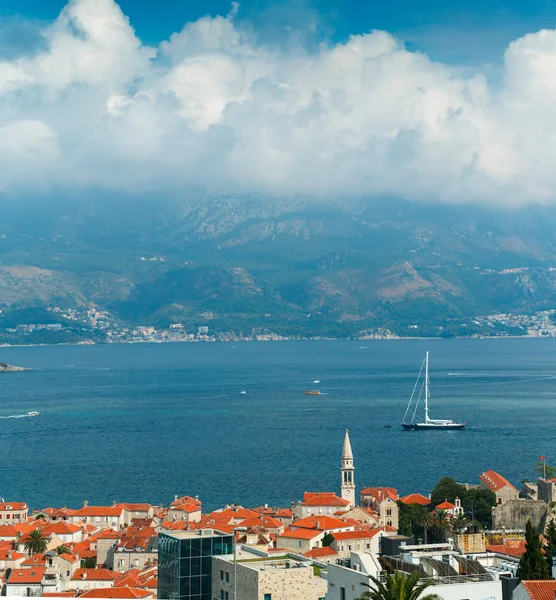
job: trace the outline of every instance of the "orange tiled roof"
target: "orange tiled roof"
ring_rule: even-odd
[[[82,529],[76,525],[63,521],[57,521],[52,523],[48,522],[42,522],[36,526],[40,529],[46,533],[50,534],[65,535],[74,534]]]
[[[525,580],[521,582],[531,599],[532,600],[554,600],[556,593],[556,580]]]
[[[0,547],[0,560],[18,560],[25,557],[26,555],[13,550],[12,549],[10,544],[10,547]],[[11,557],[10,555],[11,552]]]
[[[492,470],[488,470],[483,473],[480,476],[481,481],[487,485],[491,490],[495,492],[505,487],[508,487],[512,489],[517,491],[515,487],[506,479],[503,476]]]
[[[72,577],[72,580],[81,580],[104,581],[111,581],[117,578],[118,575],[111,571],[107,569],[99,568],[93,568],[91,569],[81,568],[76,570]]]
[[[118,508],[123,508],[129,511],[134,512],[142,511],[147,512],[152,508],[152,505],[145,503],[119,503],[114,506]]]
[[[188,504],[190,503],[195,504],[200,507],[201,506],[201,502],[196,498],[188,496],[184,496],[174,500],[170,505],[170,507],[174,506],[174,505],[178,506],[184,504]]]
[[[447,501],[444,502],[436,506],[436,509],[445,510],[451,510],[455,508],[455,505]]]
[[[38,567],[23,569],[14,569],[10,575],[9,579],[7,581],[8,584],[26,584],[39,583],[41,582],[47,568],[43,566]]]
[[[333,493],[304,493],[304,500],[301,504],[304,506],[321,506],[342,507],[349,506],[350,502],[339,497]]]
[[[487,551],[499,553],[508,555],[513,557],[520,558],[525,551],[525,540],[507,540],[505,544],[493,545],[487,545],[486,547]]]
[[[201,510],[201,508],[199,505],[192,503],[184,503],[182,504],[176,505],[172,505],[170,509],[170,510],[175,511],[181,511],[189,513],[197,512]]]
[[[374,537],[383,530],[380,528],[374,528],[376,529],[361,530],[342,532],[333,532],[332,534],[335,540],[340,541],[355,539],[370,539]]]
[[[320,548],[314,548],[302,555],[308,558],[315,559],[334,556],[338,554],[332,548],[328,547],[322,547]]]
[[[97,516],[110,517],[120,517],[124,509],[120,507],[110,506],[87,506],[77,510],[73,512],[73,516],[93,517]]]
[[[288,528],[282,533],[278,535],[278,538],[282,538],[303,539],[310,540],[322,534],[323,532],[318,530],[304,529],[299,529],[293,530]]]
[[[293,514],[291,510],[289,509],[283,508],[285,509],[280,509],[276,514],[275,516],[277,517],[286,518],[292,518],[293,516]]]
[[[421,494],[415,493],[410,494],[400,498],[400,502],[401,502],[407,505],[416,504],[426,506],[432,503],[431,502],[430,499]]]
[[[0,525],[0,537],[11,537],[16,538],[18,537],[18,533],[16,529],[13,525]]]
[[[257,512],[239,506],[225,509],[220,511],[214,511],[207,516],[210,518],[217,519],[221,519],[228,518],[229,520],[236,519],[246,519],[254,516],[258,516]]]
[[[380,502],[388,498],[394,501],[398,501],[398,493],[395,488],[387,487],[368,487],[361,490],[361,495],[366,496],[371,496],[376,498]]]
[[[339,519],[324,515],[314,515],[295,521],[291,525],[292,529],[296,528],[311,529],[325,531],[337,529],[346,529],[353,526]]]
[[[247,518],[239,523],[239,526],[246,527],[261,527],[267,529],[281,529],[284,525],[281,521],[269,516],[259,515],[261,516]]]
[[[41,597],[51,597],[55,598],[64,597],[75,597],[76,595],[76,591],[66,591],[62,592],[48,592],[42,593]]]
[[[142,527],[144,526],[139,527],[131,525],[125,531],[125,537],[152,537],[156,535],[155,527]]]
[[[4,502],[0,504],[0,510],[5,512],[10,511],[23,511],[28,508],[26,502]]]
[[[79,598],[83,598],[126,599],[154,598],[153,593],[147,590],[128,587],[113,587],[111,588],[104,588],[90,590],[80,595]]]
[[[122,535],[116,531],[112,529],[104,529],[89,538],[93,541],[100,539],[119,539]]]
[[[22,563],[22,567],[25,566],[25,567],[38,565],[39,566],[46,566],[46,558],[45,554],[36,554],[28,558]]]

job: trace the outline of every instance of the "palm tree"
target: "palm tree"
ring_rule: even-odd
[[[469,522],[466,516],[462,512],[455,517],[451,519],[451,526],[453,532],[460,532],[466,528]]]
[[[64,545],[61,545],[56,548],[56,550],[58,555],[65,554],[70,554],[71,552],[70,548]]]
[[[40,529],[36,529],[26,534],[28,535],[21,540],[25,545],[25,549],[29,555],[40,553],[44,553],[47,548],[48,542],[50,538],[43,533]]]
[[[434,523],[433,528],[439,535],[444,542],[447,533],[451,530],[451,518],[446,510],[438,509],[435,514],[434,519]]]
[[[417,525],[423,527],[424,531],[424,543],[427,544],[428,531],[434,524],[434,520],[433,516],[425,506],[420,507],[416,522]]]
[[[393,575],[386,574],[384,583],[371,576],[372,585],[362,584],[370,588],[361,595],[358,600],[442,600],[438,595],[433,593],[425,595],[422,595],[425,590],[431,586],[433,582],[429,580],[419,583],[420,573],[416,572],[407,575],[398,571]]]

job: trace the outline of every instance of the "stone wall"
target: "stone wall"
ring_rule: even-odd
[[[484,553],[486,550],[485,537],[484,533],[478,533],[476,534],[460,534],[456,535],[456,543],[463,553]]]
[[[502,528],[511,529],[525,529],[527,521],[530,519],[539,532],[543,532],[545,525],[548,505],[540,500],[513,499],[496,506],[493,510],[493,529],[497,530]]]

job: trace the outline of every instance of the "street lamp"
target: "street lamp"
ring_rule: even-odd
[[[234,567],[233,574],[233,600],[237,600],[237,551],[236,536],[236,532],[240,531],[244,532],[248,531],[246,527],[237,527],[232,530],[233,532],[233,556],[234,558],[233,563]]]

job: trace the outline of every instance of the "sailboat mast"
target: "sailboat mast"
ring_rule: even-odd
[[[427,350],[426,354],[425,369],[425,422],[428,423],[429,421],[428,405],[429,393],[429,353]]]

